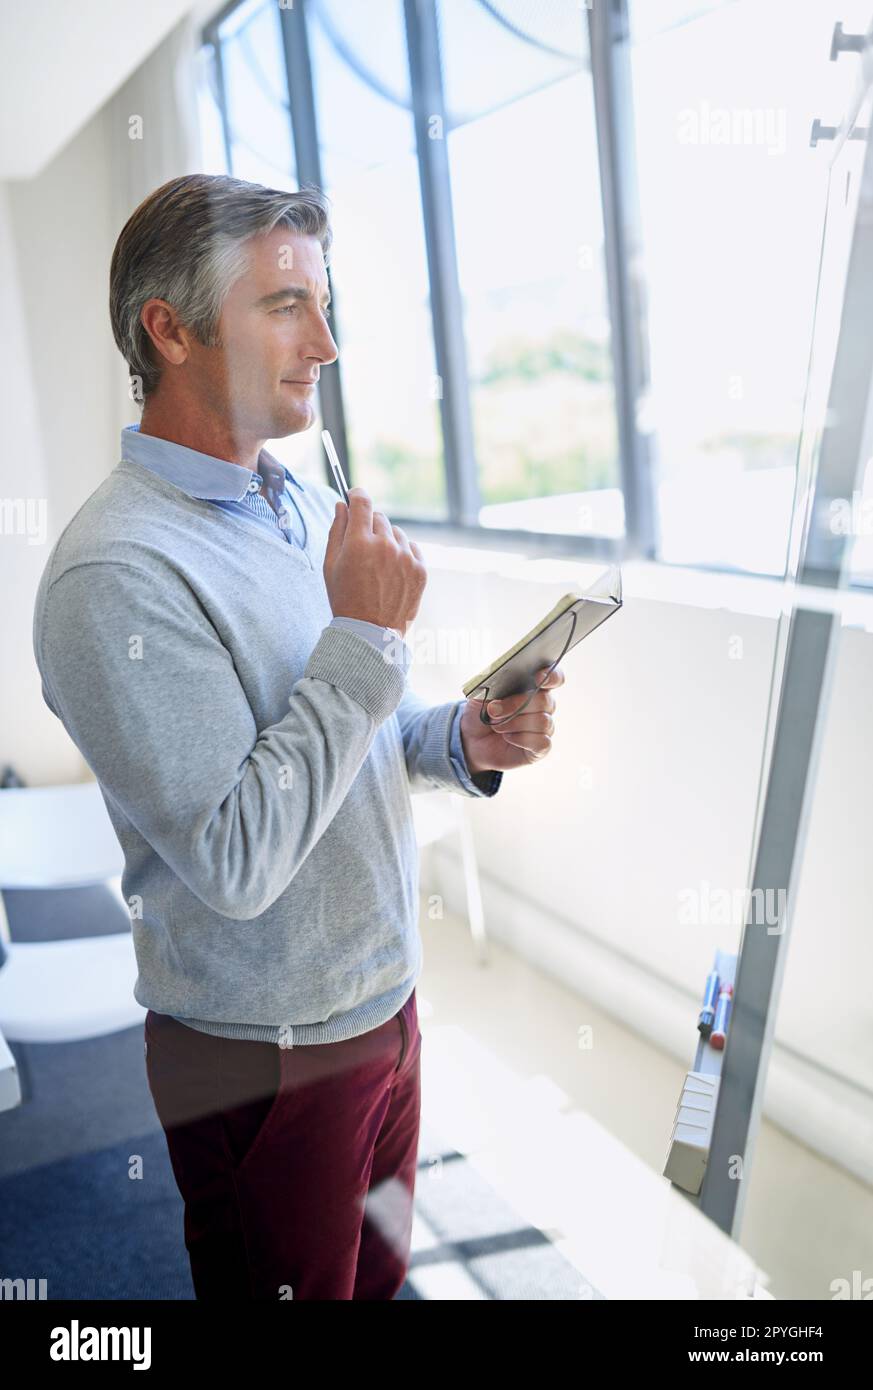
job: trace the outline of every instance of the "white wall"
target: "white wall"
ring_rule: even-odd
[[[691,1066],[700,993],[716,947],[737,950],[740,926],[682,925],[682,889],[743,891],[747,885],[779,602],[779,586],[768,581],[718,580],[688,571],[660,582],[656,566],[626,569],[624,609],[566,658],[553,751],[541,763],[507,774],[495,799],[468,802],[478,850],[488,931]],[[769,1116],[810,1145],[873,1182],[873,1058],[868,981],[873,973],[873,857],[863,849],[873,838],[873,748],[868,697],[873,687],[873,635],[867,630],[843,629],[799,891],[792,911],[788,955],[766,1101]],[[479,560],[471,570],[434,548],[425,598],[413,635],[415,687],[434,701],[453,698],[488,658],[430,663],[430,653],[451,650],[444,630],[442,649],[433,633],[466,622],[488,631],[493,657],[569,589],[574,566],[550,581],[549,566],[512,561],[501,574]],[[452,911],[465,910],[459,862],[446,840],[423,863],[423,888],[442,894]],[[873,599],[859,605],[873,627]],[[593,571],[579,567],[582,583]]]
[[[6,4],[0,7],[0,178],[25,178],[40,174],[65,145],[100,108],[191,7],[191,0],[151,0],[145,7],[136,0],[78,0],[74,6],[63,0],[41,0],[40,4]]]
[[[62,779],[78,777],[83,764],[56,720],[44,717],[40,680],[32,657],[31,634],[33,599],[48,552],[52,515],[52,491],[48,477],[44,413],[32,371],[32,341],[21,268],[20,248],[16,242],[12,200],[7,186],[0,183],[0,301],[4,330],[0,338],[0,417],[3,421],[3,449],[0,455],[0,495],[5,509],[0,543],[0,588],[3,616],[0,673],[0,764],[12,763],[19,771],[40,780],[51,780],[55,769]],[[66,393],[62,380],[58,386],[61,397]],[[20,515],[17,509],[22,506],[31,508]]]
[[[113,246],[124,222],[141,198],[168,177],[200,167],[193,117],[194,92],[179,93],[179,76],[193,45],[193,26],[185,21],[170,32],[142,65],[36,178],[0,183],[0,290],[4,302],[3,374],[6,432],[2,461],[2,499],[29,495],[46,503],[46,539],[38,546],[4,534],[0,553],[8,617],[4,620],[4,660],[13,663],[0,695],[0,761],[11,762],[29,782],[75,781],[90,775],[84,761],[42,699],[30,639],[33,599],[48,554],[64,525],[118,462],[120,426],[139,419],[139,408],[128,398],[126,369],[112,338],[108,308],[109,270]],[[130,114],[142,117],[143,139],[129,139]],[[161,22],[181,7],[169,2],[161,7]],[[139,39],[153,41],[140,29]]]
[[[0,243],[0,277],[5,302],[3,343],[4,447],[1,460],[3,497],[29,496],[44,502],[48,521],[44,543],[30,546],[6,534],[0,547],[5,605],[4,656],[15,660],[9,681],[3,680],[0,758],[32,782],[78,780],[88,772],[79,754],[43,703],[31,646],[32,601],[52,544],[67,521],[114,464],[116,452],[110,399],[114,366],[107,308],[107,268],[112,246],[105,171],[107,148],[103,120],[98,117],[33,181],[2,184],[3,234]]]

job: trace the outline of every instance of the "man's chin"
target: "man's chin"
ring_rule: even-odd
[[[301,400],[292,407],[276,411],[272,429],[269,438],[281,438],[304,430],[311,427],[316,417],[315,409],[313,403]]]

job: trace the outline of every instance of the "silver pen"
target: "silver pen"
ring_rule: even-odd
[[[323,429],[322,434],[323,442],[338,490],[343,500],[348,504],[349,500],[349,491],[336,450],[328,429]]]
[[[338,489],[347,505],[349,501],[349,491],[336,450],[329,432],[325,428],[322,432],[322,438],[327,455]],[[403,642],[405,633],[399,628],[386,627],[385,632],[391,634],[395,638]],[[386,659],[388,659],[386,648]]]

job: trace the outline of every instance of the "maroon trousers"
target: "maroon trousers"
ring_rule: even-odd
[[[145,1022],[147,1079],[165,1135],[176,1181],[184,1202],[184,1235],[198,1301],[280,1301],[284,1299],[392,1300],[408,1271],[420,1117],[420,1035],[414,991],[399,1013],[378,1028],[344,1042],[282,1048],[270,1043],[214,1037],[149,1010]]]

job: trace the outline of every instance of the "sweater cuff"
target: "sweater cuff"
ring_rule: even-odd
[[[304,678],[318,679],[334,685],[355,699],[377,723],[381,724],[394,712],[404,693],[411,654],[406,642],[398,637],[381,651],[367,638],[344,627],[328,625],[322,632],[310,656],[303,674]]]
[[[367,621],[343,616],[334,616],[329,626],[345,628],[360,635],[382,651],[391,648],[395,660],[408,672],[412,657],[408,644],[399,642],[395,631]]]

